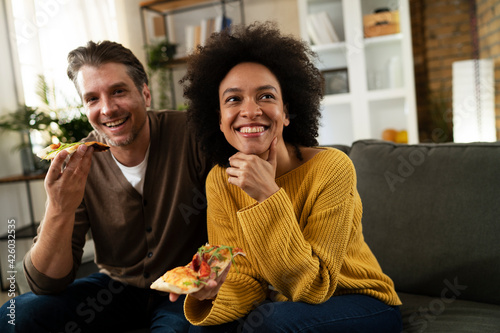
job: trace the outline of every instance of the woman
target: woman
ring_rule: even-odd
[[[288,331],[340,332],[345,330],[377,332],[401,332],[400,302],[392,281],[384,274],[363,238],[361,225],[362,207],[356,188],[355,170],[349,158],[339,150],[316,147],[323,79],[312,62],[313,54],[305,44],[291,37],[281,35],[272,23],[238,27],[232,35],[225,31],[214,36],[189,59],[187,73],[183,80],[185,97],[189,100],[188,117],[207,156],[216,164],[206,180],[209,243],[241,247],[247,256],[235,258],[235,263],[220,281],[212,281],[197,294],[187,297],[184,305],[186,317],[194,326],[193,331],[205,332],[234,330],[263,332]]]

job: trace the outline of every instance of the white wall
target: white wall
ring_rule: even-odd
[[[296,0],[244,0],[246,23],[248,24],[255,21],[266,21],[268,20],[277,22],[282,32],[288,34],[292,34],[299,38],[300,36],[299,20],[298,15],[298,6]]]
[[[140,18],[140,8],[139,4],[144,0],[115,0],[115,6],[117,13],[117,19],[119,40],[118,42],[131,50],[144,65],[146,59],[143,40],[141,19]]]

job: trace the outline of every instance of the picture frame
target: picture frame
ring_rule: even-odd
[[[338,94],[347,93],[349,92],[348,75],[347,68],[343,68],[339,69],[335,69],[325,70],[321,72],[325,80],[324,87],[324,95]]]

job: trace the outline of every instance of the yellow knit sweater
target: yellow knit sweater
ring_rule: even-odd
[[[342,152],[329,148],[316,154],[313,158],[299,167],[276,179],[280,190],[262,203],[258,203],[239,188],[228,183],[225,169],[217,166],[212,169],[207,179],[208,221],[209,243],[241,247],[246,253],[246,257],[238,256],[215,300],[200,301],[192,297],[187,296],[184,307],[187,319],[194,325],[215,325],[236,320],[246,315],[267,297],[270,285],[278,290],[278,301],[300,301],[313,304],[319,304],[336,295],[358,293],[373,296],[390,305],[401,305],[391,279],[383,273],[376,259],[363,238],[361,225],[362,205],[357,191],[355,170],[349,158]]]

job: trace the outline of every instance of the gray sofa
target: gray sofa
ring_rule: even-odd
[[[363,225],[365,238],[384,270],[393,280],[403,303],[401,308],[405,332],[482,332],[500,332],[500,143],[438,144],[399,145],[381,141],[364,140],[355,142],[352,146],[334,146],[347,153],[355,165],[358,179],[358,187],[363,203]],[[92,261],[93,251],[91,244],[87,244],[85,261],[81,268],[85,274],[96,269]]]
[[[405,332],[500,332],[500,142],[493,143],[400,145],[382,141],[365,140],[352,143],[352,147],[336,146],[348,154],[356,168],[358,189],[363,203],[363,220],[364,236],[383,269],[393,280],[403,303],[401,308]]]

